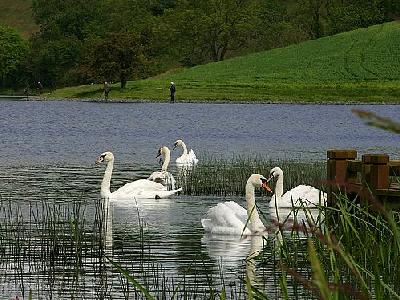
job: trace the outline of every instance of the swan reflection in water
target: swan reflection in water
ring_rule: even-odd
[[[246,266],[246,276],[250,281],[251,285],[256,284],[257,280],[256,271],[256,263],[255,258],[262,252],[266,237],[261,235],[250,235],[242,237],[229,235],[213,235],[205,232],[201,240],[203,245],[207,247],[209,256],[215,260],[220,261],[222,270],[224,272],[228,270],[237,271],[238,268],[242,266],[245,260]]]
[[[110,203],[110,201],[108,197],[102,199],[102,205],[103,217],[104,247],[106,254],[112,254],[113,244],[113,232],[112,228],[113,218],[113,207]]]

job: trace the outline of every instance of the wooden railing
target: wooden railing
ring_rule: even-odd
[[[344,192],[353,199],[355,196],[362,201],[371,196],[371,194],[377,199],[382,202],[400,203],[400,160],[390,160],[388,154],[363,154],[361,160],[357,160],[357,150],[327,150],[327,178],[329,183],[328,204],[330,205],[334,204],[334,193],[339,191]]]

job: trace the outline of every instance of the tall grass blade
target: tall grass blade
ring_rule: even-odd
[[[107,260],[122,274],[123,274],[132,285],[139,290],[144,294],[147,300],[153,300],[157,299],[153,297],[146,288],[141,285],[134,277],[129,274],[127,270],[123,269],[120,265],[121,264],[116,263],[111,259],[107,256],[106,255]]]
[[[311,268],[313,272],[313,283],[317,286],[320,293],[322,299],[326,300],[330,300],[331,294],[328,286],[328,282],[322,268],[319,260],[317,256],[316,250],[312,241],[309,238],[308,243],[308,249],[309,259],[311,264]]]

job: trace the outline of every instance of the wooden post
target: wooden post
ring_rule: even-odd
[[[389,156],[386,154],[364,154],[362,157],[363,166],[362,164],[362,177],[367,185],[367,187],[374,191],[378,189],[389,189]]]
[[[357,150],[339,150],[333,149],[335,150],[328,150],[327,153],[328,162],[327,163],[327,178],[329,182],[328,195],[328,204],[329,206],[333,205],[333,192],[337,191],[340,186],[346,184],[347,174],[347,170],[348,160],[354,160],[357,156]]]

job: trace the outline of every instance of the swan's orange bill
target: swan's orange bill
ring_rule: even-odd
[[[272,191],[267,182],[265,181],[263,181],[262,186],[262,188],[268,192],[272,192]]]

